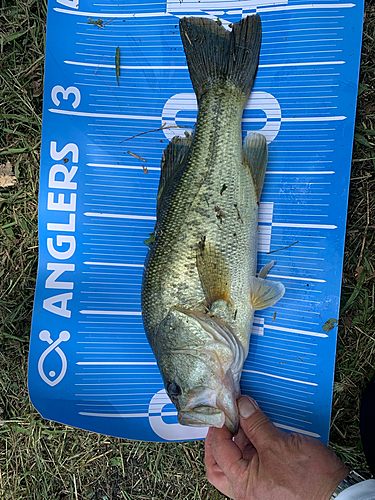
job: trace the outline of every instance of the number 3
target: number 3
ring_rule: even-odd
[[[72,94],[76,97],[75,98],[72,104],[73,108],[77,108],[79,104],[81,99],[81,95],[79,89],[73,86],[70,86],[66,89],[59,85],[58,85],[54,87],[53,88],[51,92],[51,97],[53,102],[56,106],[60,106],[60,101],[57,96],[60,92],[61,93],[64,100],[67,100],[69,95]]]

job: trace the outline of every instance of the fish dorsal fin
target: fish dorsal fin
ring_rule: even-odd
[[[268,159],[268,150],[266,138],[262,134],[256,133],[249,133],[245,139],[243,149],[244,155],[250,167],[254,180],[257,197],[259,201],[264,181]]]
[[[158,214],[167,196],[166,196],[171,187],[179,177],[186,165],[190,148],[193,138],[190,134],[184,137],[175,136],[164,150],[161,165],[161,174],[159,184],[157,199],[157,212]]]
[[[213,244],[206,242],[203,240],[199,243],[197,253],[197,267],[206,301],[209,308],[216,302],[218,307],[221,301],[229,302],[230,296],[230,276],[227,264],[223,255],[219,249],[215,248]]]
[[[259,310],[264,309],[273,305],[280,299],[281,299],[285,292],[285,287],[281,282],[277,282],[260,278],[251,277],[251,282],[250,303],[253,310]]]

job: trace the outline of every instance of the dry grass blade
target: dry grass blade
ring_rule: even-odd
[[[375,159],[375,111],[374,58],[375,42],[373,36],[375,28],[375,5],[366,1],[364,31],[354,147],[345,251],[341,306],[333,407],[331,439],[335,449],[349,464],[366,470],[359,433],[359,411],[361,396],[366,385],[375,372],[375,272],[373,261],[375,250],[374,232],[375,202],[375,179],[374,175]]]

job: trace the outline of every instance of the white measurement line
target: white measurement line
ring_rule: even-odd
[[[281,63],[267,64],[259,65],[259,68],[263,68],[282,67],[290,67],[313,66],[330,65],[345,64],[345,61],[316,61],[314,62],[301,62]]]
[[[344,120],[348,117],[344,116],[328,116],[326,117],[282,117],[281,120],[283,122],[290,122],[299,121],[304,122],[309,121],[313,121],[317,122],[322,121],[339,121]]]
[[[148,343],[146,342],[115,342],[101,341],[96,342],[89,340],[91,341],[78,341],[77,344],[87,344],[88,347],[83,348],[87,349],[93,345],[93,349],[98,347],[93,344],[116,346],[121,345],[128,345],[132,346],[135,345],[139,345],[150,347]],[[290,351],[292,352],[296,352],[301,355],[306,355],[307,357],[310,353],[301,353],[297,351]],[[76,354],[87,354],[87,352],[81,353],[76,352],[78,353]],[[91,340],[91,335],[90,338]],[[97,354],[99,353],[94,353]]]
[[[316,25],[316,20],[322,20],[325,22],[320,24],[338,24],[338,21],[332,21],[330,20],[337,19],[344,19],[345,15],[330,15],[329,17],[329,21],[328,21],[326,16],[314,16],[296,17],[302,15],[297,13],[293,15],[293,19],[298,21],[303,20],[308,20],[313,22],[309,24],[311,24]],[[286,18],[282,19],[284,18],[267,19],[267,24],[273,22],[277,22],[278,24],[281,22],[290,21],[290,20],[287,16]],[[306,26],[309,23],[305,23]]]
[[[157,116],[131,115],[109,113],[81,112],[75,111],[70,111],[59,109],[49,108],[49,111],[53,113],[76,116],[118,119],[139,120],[162,121],[163,117]],[[328,116],[326,117],[284,117],[280,118],[280,122],[311,122],[334,121],[346,120],[347,116]],[[241,122],[247,122],[258,123],[265,122],[267,118],[244,118]],[[187,122],[196,122],[196,118],[183,118],[182,121]]]
[[[128,355],[129,356],[144,356],[150,353],[143,350],[150,351],[150,346],[145,344],[145,347],[138,347],[139,351],[133,352],[127,350],[123,351],[119,351],[116,347],[107,347],[107,349],[114,349],[114,351],[96,351],[93,349],[100,349],[100,346],[92,346],[84,347],[84,349],[92,349],[92,351],[76,351],[76,354],[79,354],[93,357],[111,356],[115,355],[117,357]],[[101,384],[93,384],[96,385],[103,385]],[[91,384],[85,384],[88,385],[93,385]],[[91,342],[86,342],[89,344]],[[295,363],[298,363],[296,360]],[[301,364],[301,360],[299,363]]]
[[[106,266],[125,267],[142,268],[145,266],[142,264],[133,264],[119,263],[99,262],[91,262],[87,261],[82,263],[86,265],[101,266]]]
[[[88,416],[98,417],[119,418],[130,418],[149,417],[148,413],[134,413],[130,414],[110,413],[105,413],[85,412],[79,412],[79,415]],[[173,414],[168,412],[167,415],[170,415]],[[177,412],[174,412],[173,415],[177,414]]]
[[[122,316],[120,315],[129,316],[140,316],[143,314],[139,311],[119,311],[99,310],[82,310],[78,312],[82,313],[80,314],[97,315],[116,315]]]
[[[324,78],[323,80],[323,77],[334,76],[339,76],[339,73],[321,73],[317,75],[315,74],[293,75],[288,75],[287,80],[288,82],[290,78],[299,78],[299,79],[303,78],[314,77],[314,81],[318,82],[323,81],[329,82],[330,81],[334,81],[334,79],[330,78],[331,79]],[[282,79],[286,79],[285,75],[274,75],[273,74],[272,79],[278,78]],[[268,75],[257,76],[257,79],[268,79],[271,77]],[[317,80],[316,76],[318,76],[322,78],[322,79]]]
[[[282,275],[278,275],[268,274],[268,277],[271,277],[283,279],[288,279],[305,281],[312,282],[324,283],[327,281],[320,279],[309,278],[290,276]]]
[[[342,39],[344,38],[330,38],[326,39],[322,39],[302,40],[288,40],[288,42],[284,41],[280,41],[262,42],[262,46],[269,45],[275,46],[280,44],[285,45],[286,43],[290,44],[295,43],[314,43],[321,42],[325,41],[330,42],[336,41],[335,42],[344,40]],[[331,44],[329,45],[325,44],[321,46],[335,46],[338,44]],[[335,27],[331,27],[333,28],[326,28],[329,29],[338,29]],[[87,55],[85,54],[79,54],[82,55]],[[302,35],[300,36],[304,36],[306,35]]]
[[[114,102],[116,98],[120,99],[125,101],[125,103],[131,99],[139,99],[139,96],[126,94],[127,95],[120,95],[114,96],[106,95],[107,99],[98,99],[98,102]],[[340,97],[336,95],[320,95],[300,96],[299,94],[298,99],[317,99],[321,100],[323,99],[327,99],[327,101],[322,101],[322,103],[331,102],[335,98]],[[166,102],[164,97],[159,98],[155,97],[149,97],[148,95],[147,100],[151,101],[150,104],[154,104],[153,100],[158,100],[162,102]],[[295,99],[295,97],[280,97],[279,95],[278,100],[289,99]],[[78,75],[87,76],[86,73],[79,73],[77,72],[74,74]],[[264,100],[272,100],[266,97],[265,96]],[[306,88],[305,86],[301,86],[298,88]],[[120,136],[109,136],[110,137],[122,137]],[[301,78],[301,74],[297,76]],[[326,82],[328,80],[320,80]],[[90,95],[95,96],[95,93]],[[289,87],[282,87],[285,88],[291,88]],[[314,92],[312,91],[305,91],[308,92]],[[92,134],[86,134],[89,135],[94,135]],[[319,90],[315,92],[320,92]]]
[[[171,69],[176,70],[180,69],[182,70],[186,70],[188,69],[187,65],[181,66],[183,65],[156,65],[148,66],[126,65],[120,65],[120,69],[124,69],[129,70],[129,69],[140,70],[167,70]],[[117,67],[113,64],[93,63],[76,61],[66,60],[63,63],[71,65],[88,67],[101,68],[115,69]]]
[[[287,372],[291,373],[292,375],[297,374],[294,376],[302,376],[309,375],[314,377],[317,374],[304,370],[295,370],[287,367],[283,365],[284,366],[280,366],[276,367],[279,368],[280,372],[284,373]],[[270,368],[268,364],[261,362],[253,360],[250,365],[254,367],[258,367],[261,369],[265,369]]]
[[[315,95],[317,96],[312,95],[308,96],[304,96],[298,95],[298,100],[307,99],[316,99],[323,100],[321,99],[326,99],[329,101],[322,101],[322,103],[332,102],[332,100],[339,97],[340,96],[334,95],[328,95],[324,96],[320,95]],[[292,97],[284,97],[278,96],[278,99],[279,101],[284,100],[288,100],[288,99],[292,100],[294,98]],[[300,77],[302,76],[300,75],[299,75]],[[311,92],[313,91],[308,91]]]
[[[289,357],[290,358],[285,358],[285,362],[290,363],[295,363],[299,365],[301,365],[302,362],[304,366],[304,367],[311,366],[317,367],[316,363],[311,363],[304,361],[298,360],[294,360]],[[276,357],[277,356],[271,356],[266,354],[262,354],[258,351],[256,355],[258,359],[259,357],[263,358],[266,358],[274,360],[274,359],[278,360],[280,359],[280,355]],[[266,362],[260,361],[262,362],[258,362],[258,364],[267,364],[267,360]],[[79,354],[87,354],[85,353],[76,353]],[[96,353],[95,351],[95,354],[102,354],[100,353]],[[303,373],[305,372],[300,372]]]
[[[111,372],[98,371],[94,372],[90,371],[84,371],[80,372],[76,372],[73,374],[77,376],[90,377],[97,377],[99,376],[101,378],[108,375],[121,375],[121,377],[106,377],[106,380],[126,380],[128,375],[133,375],[137,376],[142,375],[150,375],[150,371],[142,372],[141,371],[129,372],[128,371],[126,375],[125,376],[123,371],[117,372],[109,371]],[[84,380],[90,380],[90,378],[85,378],[87,379],[81,379]],[[149,395],[153,395],[155,393],[148,393]]]
[[[98,404],[97,401],[88,399],[86,400],[83,399],[84,403],[78,403],[77,406],[82,406],[86,408],[87,411],[89,407],[93,410],[92,411],[96,408],[109,408],[113,409],[113,404]],[[116,406],[117,408],[122,407],[129,407],[133,409],[134,411],[134,406],[141,407],[148,407],[150,403],[140,403],[135,398],[134,403],[118,403],[119,399],[116,399]],[[121,398],[120,401],[126,401],[126,399]],[[149,395],[153,395],[152,393],[148,393]]]
[[[321,436],[320,434],[309,431],[302,429],[297,428],[290,426],[273,422],[275,426],[280,428],[294,432],[295,432],[306,435],[316,438],[320,438]]]
[[[144,168],[140,166],[127,166],[123,165],[105,164],[92,163],[88,163],[87,166],[93,167],[108,168],[128,169],[133,169],[144,170]],[[154,170],[155,171],[159,171],[162,169],[159,167],[147,167],[147,170],[150,171]]]
[[[283,411],[287,412],[292,411],[293,413],[296,412],[301,412],[309,414],[313,414],[314,413],[310,410],[305,409],[297,406],[291,407],[289,402],[288,406],[284,404],[275,403],[270,401],[266,399],[262,399],[262,397],[260,397],[257,401],[257,402],[261,407],[263,404],[267,404],[274,407],[278,407],[280,409],[274,408],[275,411]]]
[[[269,418],[274,418],[271,416],[277,417],[275,418],[280,417],[288,420],[292,420],[297,422],[301,422],[304,424],[312,425],[312,422],[310,421],[305,421],[307,420],[291,417],[290,415],[286,414],[278,413],[274,411],[268,410],[267,409],[268,415],[271,417]],[[300,416],[304,417],[304,415],[302,415]]]
[[[274,325],[264,324],[264,328],[265,328],[273,330],[278,330],[290,333],[294,333],[312,336],[315,337],[325,338],[330,337],[326,334],[322,333],[305,331],[301,330],[282,327]]]
[[[256,374],[265,376],[284,380],[297,383],[309,385],[314,386],[318,386],[318,384],[316,383],[299,380],[280,376],[263,372],[252,370],[250,370],[244,369],[243,372]]]
[[[156,216],[144,216],[138,215],[118,214],[110,214],[87,212],[83,215],[90,217],[105,217],[112,218],[129,219],[152,220],[156,220]]]
[[[267,394],[268,397],[278,397],[296,402],[292,404],[300,404],[305,406],[308,405],[313,405],[314,403],[313,401],[309,401],[305,399],[295,398],[288,396],[283,395],[285,394],[276,394],[274,393],[270,390]],[[264,391],[260,390],[255,390],[255,389],[251,392],[254,394],[259,394],[262,396],[264,395]],[[306,394],[303,390],[303,394],[305,395]],[[288,388],[288,394],[289,392],[290,388],[289,390]],[[91,379],[86,379],[89,380]],[[300,392],[302,391],[297,391]]]
[[[266,343],[267,338],[264,338],[262,342],[260,340],[259,345],[260,345],[262,349],[270,349],[280,351],[284,351],[289,354],[291,353],[295,353],[297,355],[309,357],[312,356],[317,356],[317,354],[316,353],[306,352],[296,351],[288,349],[280,348],[277,344],[273,343],[270,344]],[[91,342],[77,342],[80,343],[88,343],[90,344]],[[112,344],[110,342],[105,342],[110,344]],[[105,340],[108,337],[104,337]],[[115,341],[113,344],[117,344]],[[102,342],[97,342],[100,343],[106,343]]]
[[[308,311],[295,308],[289,308],[284,306],[283,311],[283,312],[287,311],[291,311],[290,312],[289,314],[294,315],[300,313],[306,315],[310,314],[312,315],[316,315],[319,317],[321,316],[319,312],[320,311],[312,311],[308,310]],[[304,321],[300,321],[300,323],[304,324]],[[287,304],[290,305],[294,305],[292,302],[291,304]]]
[[[103,276],[110,276],[109,280],[120,280],[119,283],[114,282],[110,281],[99,282],[95,281],[82,281],[81,284],[100,285],[107,285],[102,289],[108,289],[109,286],[110,289],[117,290],[114,286],[120,286],[119,290],[121,290],[124,284],[128,287],[130,286],[140,288],[141,284],[140,282],[135,282],[131,283],[127,282],[129,275],[131,278],[131,274],[126,274],[119,273],[121,277],[117,278],[117,276],[112,276],[118,274],[116,273],[100,273],[92,271],[86,271],[85,274],[89,274],[93,276],[99,275]],[[92,289],[99,290],[99,287],[94,286],[90,286],[87,288]],[[138,278],[137,274],[132,276],[134,277]],[[91,292],[86,292],[89,293]]]
[[[292,36],[296,38],[299,37],[303,37],[307,35],[304,33],[300,34],[296,34],[306,31],[318,31],[316,30],[323,31],[331,31],[331,33],[327,33],[328,36],[338,36],[338,33],[334,30],[342,30],[345,28],[341,26],[323,27],[319,27],[318,29],[315,25],[315,27],[301,28],[290,28],[288,31],[288,36],[290,37]],[[267,31],[267,35],[274,34],[285,33],[285,30],[280,29],[282,30],[279,30]],[[319,33],[317,36],[321,35]],[[96,36],[101,36],[100,34]],[[304,42],[304,40],[300,41]]]
[[[98,113],[86,112],[70,111],[50,108],[49,111],[53,113],[68,115],[77,116],[91,117],[104,118],[130,119],[145,120],[151,120],[160,121],[162,117],[154,117],[138,115],[113,114],[111,113]]]
[[[279,323],[283,322],[288,324],[292,323],[296,323],[304,325],[302,326],[312,325],[314,328],[319,326],[319,323],[317,322],[306,321],[305,319],[301,320],[299,320],[293,319],[289,317],[284,317],[286,318],[280,318],[278,319]],[[294,339],[291,339],[283,338],[283,343],[286,342],[297,343],[305,345],[303,346],[310,345],[314,346],[316,344],[303,341],[298,341]],[[270,333],[268,336],[267,334],[267,340],[270,339],[275,339],[276,341],[275,345],[278,345],[279,339],[277,335],[273,338]],[[266,316],[267,320],[272,320],[271,316]],[[321,291],[317,291],[316,293],[321,293]]]
[[[312,164],[316,165],[317,161],[301,161],[296,159],[290,158],[289,160],[289,164]],[[285,160],[281,161],[271,160],[268,163],[268,165],[275,164],[281,164],[279,163],[285,164]],[[322,160],[324,161],[319,161],[319,163],[333,163],[333,161],[331,160]]]
[[[157,365],[157,363],[155,362],[103,362],[86,361],[88,362],[83,361],[82,362],[78,362],[75,364],[82,366],[82,365],[89,366],[97,366],[101,365],[106,366],[124,366],[122,365],[131,366],[137,366],[135,365],[144,366]]]
[[[103,247],[103,246],[107,248],[112,247],[118,247],[122,249],[127,248],[133,248],[131,249],[140,248],[145,248],[141,245],[137,245],[139,246],[133,245],[125,245],[124,243],[118,244],[111,244],[104,240],[98,240],[103,242],[104,243],[99,243],[87,242],[83,242],[83,245],[95,247],[99,247],[97,246]],[[314,260],[325,260],[323,259],[319,259],[315,258]],[[303,256],[299,258],[307,258]],[[118,250],[114,250],[112,251],[116,251]]]
[[[158,411],[154,412],[151,409],[150,414],[148,413],[136,413],[132,414],[124,413],[119,413],[109,414],[103,413],[83,412],[79,412],[80,415],[93,416],[101,417],[120,418],[129,418],[148,417],[154,414],[163,417],[176,416],[178,412],[174,411],[166,412],[165,411],[159,412]],[[85,406],[94,406],[88,404]]]
[[[308,224],[286,223],[280,223],[272,222],[272,226],[275,227],[297,228],[316,229],[331,229],[329,230],[337,229],[337,225],[317,224]],[[322,193],[316,193],[318,196],[322,195]],[[306,195],[306,193],[303,194]]]
[[[256,11],[261,13],[264,12],[274,12],[281,11],[298,10],[313,9],[311,10],[318,9],[331,9],[346,8],[350,8],[355,7],[354,3],[333,4],[333,3],[322,4],[316,3],[315,4],[311,3],[312,4],[300,5],[287,5],[272,7],[264,7],[260,6],[256,8]]]
[[[56,7],[53,9],[57,12],[73,15],[88,17],[89,16],[91,17],[108,18],[114,19],[119,18],[128,18],[161,17],[173,17],[173,15],[169,13],[163,12],[139,13],[128,13],[124,14],[118,13],[105,13],[101,12],[97,13],[93,12],[77,11],[69,10]]]
[[[281,63],[265,64],[261,64],[257,67],[261,68],[282,67],[318,66],[325,65],[338,65],[345,64],[345,61],[323,61],[301,62]],[[120,69],[135,70],[167,70],[171,69],[176,70],[186,70],[188,69],[187,65],[151,65],[147,66],[125,65],[120,65]],[[89,67],[114,69],[117,67],[113,64],[93,63],[82,62],[80,61],[65,60],[64,63],[72,65]]]
[[[306,397],[310,399],[310,398],[314,393],[314,389],[313,389],[309,391],[307,387],[303,387],[303,388],[299,386],[292,387],[288,387],[286,388],[282,381],[279,385],[277,380],[272,380],[269,382],[263,379],[262,384],[262,389],[265,387],[271,391],[274,390],[279,389],[282,391],[286,391],[287,394],[292,392],[301,394]],[[260,391],[256,391],[262,393],[263,391],[264,390]]]
[[[272,52],[272,56],[278,57],[279,56],[291,56],[305,54],[316,54],[333,53],[342,52],[341,48],[338,50],[329,50],[325,51],[321,50],[317,51],[318,50],[312,50],[300,52],[293,51],[291,52],[286,52],[282,53]],[[301,49],[305,47],[300,47]],[[332,85],[335,86],[339,86],[337,85]],[[322,56],[325,57],[327,56]]]
[[[335,174],[335,171],[272,171],[274,170],[266,172],[266,175],[273,175],[277,174],[284,175],[328,175]],[[94,166],[98,166],[100,165],[96,165]]]

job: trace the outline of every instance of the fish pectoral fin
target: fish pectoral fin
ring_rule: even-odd
[[[249,133],[246,137],[244,142],[243,149],[244,156],[249,164],[252,174],[255,186],[257,197],[259,201],[264,182],[268,159],[268,149],[266,137],[264,135],[257,133]]]
[[[161,174],[159,184],[157,199],[157,212],[158,214],[164,202],[168,197],[167,195],[175,181],[179,178],[186,165],[193,138],[190,134],[189,136],[183,137],[175,136],[164,150],[161,165]]]
[[[258,274],[258,278],[260,278],[265,279],[267,275],[273,266],[275,262],[273,259],[272,261],[267,264],[261,268],[261,269]]]
[[[251,277],[251,284],[250,301],[251,307],[255,310],[259,310],[264,309],[273,305],[280,299],[281,299],[285,292],[285,286],[280,282],[278,282],[267,280],[261,278]]]
[[[222,252],[211,244],[209,242],[201,241],[198,245],[196,261],[198,271],[206,301],[209,308],[215,303],[220,306],[220,301],[224,301],[229,304],[230,296],[230,277],[229,270]]]

